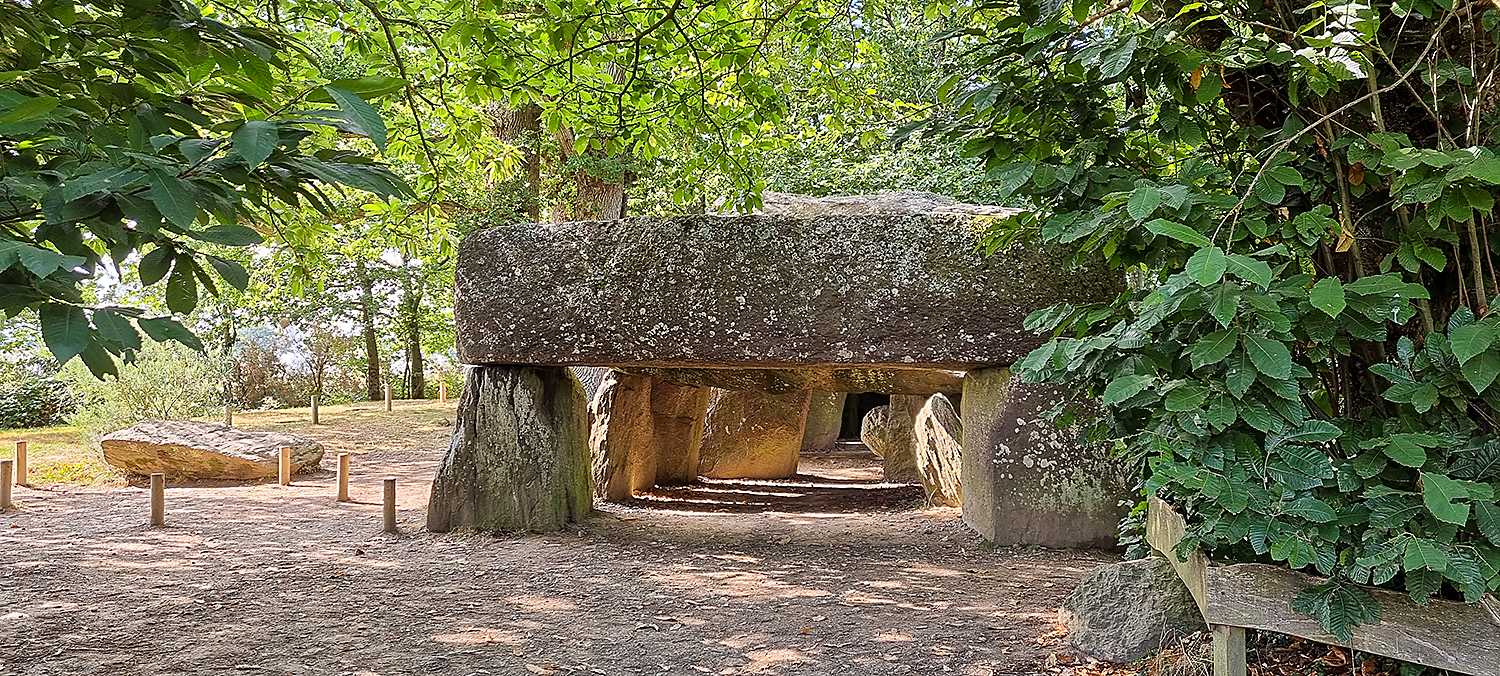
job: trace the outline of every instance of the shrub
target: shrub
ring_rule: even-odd
[[[96,379],[81,362],[73,361],[59,374],[78,408],[66,419],[78,428],[86,440],[96,448],[104,435],[150,418],[184,418],[214,414],[223,404],[223,386],[225,371],[220,360],[175,343],[155,343],[147,342],[133,363],[120,365],[118,375]]]

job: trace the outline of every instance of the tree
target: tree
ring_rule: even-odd
[[[1278,561],[1332,578],[1299,596],[1295,605],[1344,641],[1360,623],[1380,620],[1379,605],[1355,584],[1399,584],[1421,603],[1438,593],[1474,601],[1500,586],[1500,512],[1493,482],[1500,477],[1500,344],[1492,302],[1500,287],[1490,251],[1495,186],[1500,185],[1494,117],[1500,14],[1489,6],[1415,2],[1297,4],[1221,2],[1191,5],[1101,2],[994,4],[945,36],[971,68],[945,81],[950,107],[928,129],[960,140],[1034,210],[1010,222],[998,246],[1037,240],[1110,261],[1129,276],[1131,288],[1110,304],[1051,308],[1028,317],[1028,325],[1052,338],[1015,366],[1027,379],[1069,383],[1104,406],[1096,430],[1137,465],[1145,492],[1163,496],[1191,516],[1184,546],[1236,561]]]
[[[151,317],[129,306],[88,307],[81,287],[106,263],[118,263],[140,252],[139,280],[146,287],[164,283],[167,309],[180,315],[198,306],[200,289],[218,294],[218,282],[244,289],[248,274],[236,261],[198,251],[206,243],[243,247],[263,241],[252,225],[275,227],[271,214],[276,205],[325,209],[329,201],[322,187],[348,187],[386,197],[411,194],[402,179],[358,153],[340,149],[332,131],[364,135],[380,148],[387,143],[382,118],[357,93],[366,83],[342,80],[317,84],[301,77],[309,68],[286,59],[288,37],[271,29],[225,23],[182,0],[74,1],[0,1],[0,69],[7,81],[0,93],[0,307],[10,315],[36,310],[47,347],[63,363],[79,356],[95,375],[117,372],[112,355],[129,358],[142,347],[140,333],[200,349],[202,342],[171,316]]]

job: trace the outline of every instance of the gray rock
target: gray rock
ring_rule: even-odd
[[[594,497],[617,502],[629,498],[634,492],[648,489],[655,484],[655,458],[649,451],[654,428],[651,401],[651,381],[647,378],[607,370],[591,405],[591,425],[589,447],[592,459]]]
[[[323,446],[312,439],[286,433],[254,431],[205,422],[152,419],[104,436],[101,442],[105,462],[130,474],[164,473],[172,479],[230,479],[247,480],[277,477],[279,472],[280,447],[292,448],[292,473],[305,473],[318,468],[323,454]]]
[[[915,429],[916,417],[927,397],[914,395],[892,395],[890,405],[872,408],[861,421],[861,441],[874,453],[883,460],[884,481],[890,483],[920,483],[920,476],[917,470]]]
[[[790,393],[808,389],[829,392],[875,392],[891,394],[929,394],[940,392],[958,395],[962,390],[963,372],[957,371],[914,369],[754,369],[714,368],[659,368],[622,366],[619,370],[663,381],[733,390],[752,390],[778,394]]]
[[[1123,285],[1119,273],[1101,268],[1069,269],[1062,257],[1034,244],[1018,244],[985,258],[981,252],[981,232],[989,215],[944,213],[906,215],[838,215],[803,218],[776,215],[671,217],[497,227],[475,233],[464,240],[457,258],[455,316],[459,361],[471,364],[542,364],[612,366],[769,368],[852,367],[965,370],[979,366],[1011,364],[1041,341],[1021,324],[1027,313],[1054,303],[1111,299]]]
[[[571,371],[561,367],[486,366],[467,369],[453,437],[434,477],[427,515],[428,530],[443,533],[460,526],[485,530],[557,530],[588,515],[591,505],[587,404],[583,388]]]
[[[961,461],[962,424],[949,399],[942,394],[936,394],[929,399],[919,412],[915,424],[915,445],[917,470],[930,504],[959,507],[962,499]]]
[[[921,191],[902,190],[860,195],[817,197],[791,193],[762,192],[763,206],[756,212],[762,214],[810,217],[829,215],[957,214],[999,217],[1007,217],[1022,213],[1020,209],[999,206],[966,204],[944,195]]]
[[[1064,603],[1059,614],[1059,621],[1067,627],[1071,643],[1082,652],[1099,659],[1125,663],[1136,661],[1190,633],[1208,629],[1189,591],[1163,556],[1144,559],[1100,566],[1083,579]]]
[[[1119,505],[1122,500],[1136,501],[1125,473],[1102,445],[1080,445],[1078,428],[1060,429],[1043,415],[1063,401],[1063,391],[1055,386],[1020,383],[1007,369],[986,369],[968,372],[962,401],[963,441],[963,521],[995,545],[1034,544],[1052,547],[1115,547],[1119,522],[1127,510]]]
[[[841,392],[812,392],[801,450],[814,450],[832,448],[838,440],[843,420],[843,410],[848,393]]]
[[[883,457],[893,442],[890,429],[888,423],[891,411],[889,404],[869,409],[861,420],[860,440],[868,449],[878,457]]]
[[[710,401],[700,454],[699,475],[713,478],[786,478],[796,474],[801,445],[810,399],[810,391],[776,395],[750,391],[715,390]]]

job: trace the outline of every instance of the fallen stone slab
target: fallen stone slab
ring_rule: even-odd
[[[612,221],[509,225],[478,231],[464,240],[457,255],[455,313],[459,361],[470,364],[500,364],[754,368],[855,367],[960,370],[1013,363],[1042,341],[1022,325],[1027,313],[1057,303],[1112,299],[1122,287],[1122,276],[1101,266],[1074,268],[1047,247],[1021,242],[985,257],[983,230],[997,217],[964,213],[880,214],[798,217],[780,215],[643,217]]]
[[[284,446],[292,448],[292,473],[304,473],[318,468],[323,455],[323,446],[310,438],[284,433],[247,430],[208,422],[151,419],[104,436],[101,443],[106,463],[135,475],[162,473],[173,479],[223,479],[246,480],[278,477],[280,448]]]

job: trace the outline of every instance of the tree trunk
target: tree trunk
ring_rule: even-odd
[[[523,149],[523,167],[527,190],[532,198],[527,207],[527,215],[534,221],[539,220],[540,195],[541,183],[540,126],[541,106],[531,102],[518,110],[496,104],[489,110],[494,123],[494,132],[497,138]]]
[[[358,262],[356,269],[361,295],[360,312],[361,329],[364,341],[367,365],[366,376],[367,400],[374,401],[382,399],[381,367],[378,344],[374,324],[374,314],[373,282],[362,262]]]
[[[566,367],[532,367],[492,365],[468,367],[451,444],[437,471],[428,508],[428,530],[441,533],[460,527],[494,530],[554,531],[585,517],[591,509],[586,405],[581,385]]]
[[[422,295],[419,289],[408,290],[406,301],[407,307],[407,346],[406,355],[408,367],[408,399],[425,399],[425,367],[421,339],[420,307]]]

